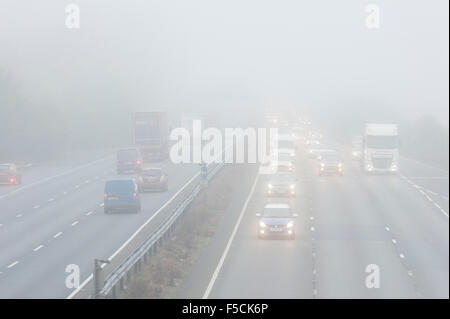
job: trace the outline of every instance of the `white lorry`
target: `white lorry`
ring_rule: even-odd
[[[396,124],[366,124],[363,141],[363,152],[361,158],[362,169],[368,173],[396,173],[398,169],[399,151],[398,153],[399,139],[398,128]]]

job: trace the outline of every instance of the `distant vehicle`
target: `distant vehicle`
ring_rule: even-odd
[[[169,150],[169,131],[168,129],[166,112],[162,111],[153,111],[149,112],[136,112],[134,115],[134,145],[139,148],[145,161],[160,161],[168,158]]]
[[[139,149],[137,148],[128,148],[124,149],[120,149],[117,153],[117,159],[116,163],[117,169],[117,174],[132,173],[136,173],[141,171],[143,166],[143,158]]]
[[[290,158],[291,160],[295,160],[296,153],[294,139],[291,134],[278,134],[277,141],[277,148],[276,152],[280,155],[281,154],[286,154],[291,157]]]
[[[290,158],[290,155],[282,154],[278,154],[278,159],[274,161],[275,171],[278,172],[294,172],[295,170],[295,166],[291,159]],[[285,158],[288,157],[289,157],[289,158]]]
[[[362,155],[363,139],[363,137],[361,136],[356,136],[352,138],[352,153],[351,153],[353,161],[354,160],[360,160]]]
[[[104,210],[105,214],[115,211],[129,211],[137,213],[141,210],[141,202],[137,184],[134,179],[119,179],[115,180],[110,180],[106,181],[105,185],[104,194]]]
[[[274,156],[271,156],[265,163],[261,163],[259,167],[259,174],[264,175],[268,175],[276,173],[276,169],[277,169],[276,163],[274,160]]]
[[[278,173],[270,176],[265,186],[265,194],[268,196],[296,196],[296,180],[295,176],[291,173]]]
[[[298,215],[292,213],[291,207],[287,204],[267,204],[261,213],[256,214],[257,217],[259,217],[258,226],[258,238],[262,239],[267,237],[271,235],[282,236],[288,237],[290,239],[295,239],[295,229],[294,220]]]
[[[138,177],[138,188],[141,193],[148,190],[153,190],[168,191],[168,175],[160,168],[147,168],[142,170]]]
[[[0,164],[0,184],[17,185],[21,184],[22,182],[22,175],[18,168],[15,164],[7,163],[9,164]]]
[[[398,128],[396,124],[366,124],[363,142],[363,151],[361,161],[362,169],[367,173],[377,172],[384,173],[382,172],[394,173],[398,171],[399,153],[398,154],[399,139]]]
[[[319,176],[321,176],[327,174],[332,174],[342,176],[343,174],[343,164],[337,153],[338,152],[328,152],[320,155],[320,161],[318,171]]]
[[[325,153],[335,152],[335,150],[319,148],[315,148],[313,147],[309,149],[308,152],[309,157],[313,159],[319,159],[320,161],[320,156]]]

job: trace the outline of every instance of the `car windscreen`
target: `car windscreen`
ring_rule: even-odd
[[[290,156],[289,154],[281,153],[279,154],[278,155],[278,161],[290,161]]]
[[[162,175],[162,171],[159,169],[149,169],[147,170],[143,170],[141,174],[145,176],[156,177],[160,177]]]
[[[110,194],[117,194],[122,193],[120,194],[128,193],[132,193],[135,191],[134,182],[131,180],[118,180],[116,181],[108,181],[105,186],[105,193]]]
[[[292,175],[293,174],[275,174],[271,180],[275,182],[294,182],[295,179],[294,178]]]
[[[130,149],[132,150],[122,150],[117,153],[117,158],[118,160],[133,161],[137,159],[138,155],[138,154],[137,150]]]
[[[277,141],[278,147],[278,148],[293,149],[294,147],[294,143],[291,141],[287,141],[279,140]]]
[[[10,166],[8,165],[0,165],[0,171],[9,171],[10,170]]]
[[[398,137],[396,136],[370,136],[370,135],[366,137],[366,143],[368,148],[379,149],[394,149],[398,147]]]
[[[335,154],[322,154],[321,156],[321,160],[324,162],[330,162],[332,163],[339,162],[339,157]]]
[[[291,217],[291,212],[290,208],[286,208],[282,207],[278,208],[269,208],[265,207],[263,213],[263,217],[282,218],[286,218]]]

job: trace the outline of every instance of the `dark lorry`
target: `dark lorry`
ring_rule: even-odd
[[[169,150],[168,139],[168,135],[167,116],[165,111],[152,111],[148,112],[136,112],[134,115],[134,145],[139,148],[142,155],[145,161],[159,161],[167,159]]]

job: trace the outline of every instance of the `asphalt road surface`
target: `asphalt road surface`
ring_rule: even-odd
[[[232,212],[233,222],[224,220],[212,245],[204,254],[187,280],[180,297],[189,298],[449,298],[449,231],[448,208],[448,172],[440,170],[412,160],[402,158],[400,175],[392,176],[367,176],[360,171],[358,164],[348,156],[344,156],[344,177],[328,176],[319,177],[317,163],[299,152],[297,156],[296,173],[298,180],[298,189],[296,198],[266,198],[262,191],[266,177],[255,172],[250,180],[246,179],[241,184],[246,189],[239,201],[239,208]],[[295,240],[257,239],[257,219],[255,215],[267,202],[288,202],[298,214]],[[366,279],[375,267],[379,270],[379,288],[372,288],[366,284]]]
[[[61,163],[39,164],[24,169],[23,185],[15,186],[0,186],[0,298],[65,298],[74,290],[66,288],[66,265],[74,264],[80,266],[80,283],[92,273],[94,258],[107,258],[119,248],[124,242],[184,184],[200,170],[197,165],[177,165],[160,163],[154,166],[166,165],[165,169],[169,176],[169,192],[147,193],[141,195],[143,211],[137,214],[121,213],[105,215],[102,208],[104,182],[110,178],[116,178],[114,155],[103,157],[87,157],[82,160]],[[159,216],[152,221],[156,226],[165,216]]]

